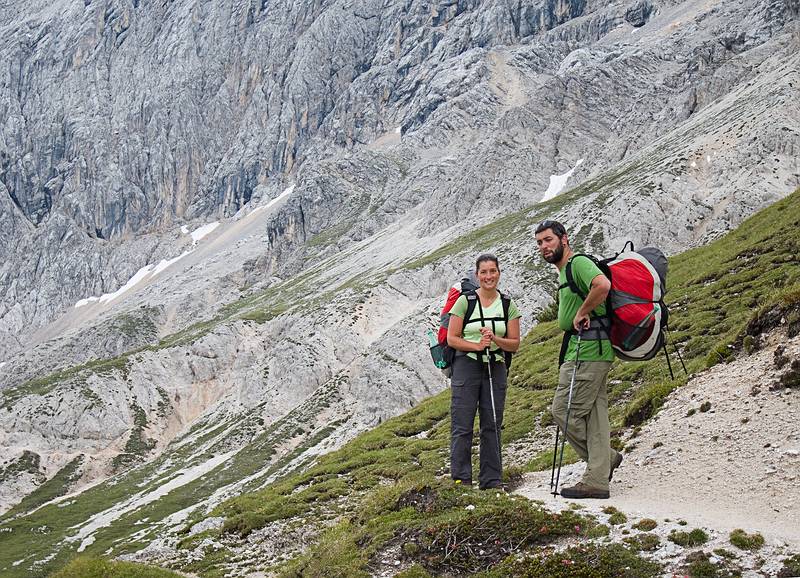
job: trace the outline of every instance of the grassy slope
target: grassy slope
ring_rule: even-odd
[[[448,392],[443,392],[410,411],[362,435],[337,452],[325,456],[309,471],[282,481],[264,491],[231,499],[217,510],[228,519],[222,533],[241,536],[283,517],[305,515],[311,520],[326,514],[326,504],[334,497],[350,496],[349,518],[324,533],[315,547],[284,569],[286,576],[365,576],[374,555],[393,543],[404,543],[404,555],[420,564],[414,575],[425,575],[422,566],[434,572],[476,570],[475,552],[462,560],[451,551],[452,543],[471,543],[463,528],[475,525],[492,529],[500,508],[504,520],[528,516],[529,504],[515,498],[470,494],[466,501],[478,507],[466,512],[463,492],[450,488],[445,471],[449,435]],[[748,323],[769,318],[764,312],[777,310],[791,323],[797,323],[800,300],[800,191],[746,221],[740,228],[708,246],[689,251],[671,259],[668,300],[672,310],[672,340],[681,350],[690,374],[740,353]],[[512,368],[504,431],[506,445],[528,434],[538,423],[536,416],[546,411],[556,380],[555,361],[561,336],[553,321],[538,325],[526,338]],[[676,369],[675,379],[670,379],[663,355],[647,363],[616,363],[610,376],[613,427],[633,427],[654,415],[669,392],[687,381],[687,375]],[[537,542],[526,541],[504,527],[496,529],[500,555],[532,548]],[[554,519],[543,534],[542,542],[556,539],[575,520]],[[537,456],[526,468],[549,463],[550,456]],[[592,531],[592,521],[585,521],[579,535]],[[213,564],[206,568],[207,575],[216,575]],[[516,473],[512,467],[505,473],[511,478]],[[598,551],[595,562],[605,555]]]

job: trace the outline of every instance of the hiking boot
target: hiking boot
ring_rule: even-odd
[[[578,499],[589,498],[602,499],[608,499],[610,495],[608,490],[597,489],[587,485],[582,482],[578,482],[575,486],[564,488],[563,487],[560,493],[563,498]]]
[[[622,452],[617,452],[617,457],[611,465],[608,480],[611,481],[615,470],[620,466],[623,460]]]
[[[485,486],[479,488],[482,490],[496,490],[502,493],[507,493],[505,486],[499,482],[495,482]]]
[[[454,479],[453,481],[455,485],[460,486],[467,487],[471,487],[473,483],[471,479]]]

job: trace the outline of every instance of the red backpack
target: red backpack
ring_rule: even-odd
[[[666,334],[669,312],[663,300],[666,290],[667,260],[663,252],[651,246],[635,252],[633,244],[629,240],[621,252],[611,257],[599,260],[592,256],[579,253],[572,258],[583,257],[591,259],[612,283],[606,302],[606,316],[592,316],[588,339],[610,339],[615,354],[618,358],[628,361],[644,361],[653,358],[662,347],[666,353]],[[567,281],[558,290],[567,287],[583,299],[587,296],[575,283],[572,273],[571,260],[567,263],[565,272]],[[575,332],[568,332],[565,336],[561,357],[562,361],[570,335]]]

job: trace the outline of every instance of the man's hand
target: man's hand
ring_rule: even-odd
[[[573,322],[573,328],[579,333],[585,329],[589,329],[590,325],[590,318],[588,314],[579,314],[574,317]]]

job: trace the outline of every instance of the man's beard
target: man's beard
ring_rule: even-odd
[[[548,263],[555,264],[559,262],[563,258],[564,252],[564,244],[560,241],[558,246],[553,253],[549,256],[542,256]]]

